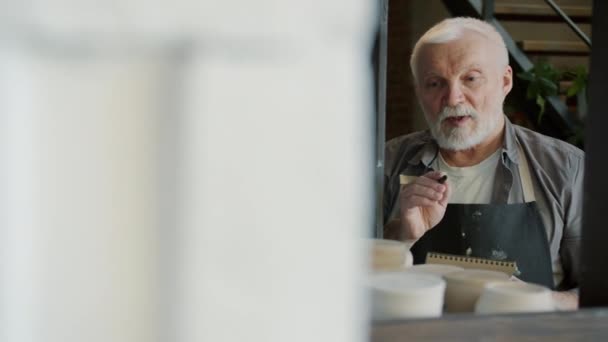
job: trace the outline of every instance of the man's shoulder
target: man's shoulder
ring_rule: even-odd
[[[386,174],[395,174],[401,171],[417,158],[421,158],[419,154],[425,146],[427,144],[432,141],[432,137],[429,131],[420,131],[396,137],[390,140],[385,144],[384,165]]]
[[[387,153],[394,153],[404,149],[411,150],[416,150],[420,148],[424,145],[432,140],[432,136],[428,130],[423,131],[419,131],[395,137],[386,142],[385,147]]]
[[[532,152],[536,158],[546,159],[542,156],[547,156],[550,161],[552,159],[557,161],[562,160],[569,160],[573,162],[578,162],[585,158],[584,151],[577,147],[565,141],[536,132],[530,129],[520,126],[514,125],[516,134],[520,143]]]

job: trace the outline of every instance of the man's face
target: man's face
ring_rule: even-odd
[[[512,85],[512,69],[499,63],[500,50],[495,43],[476,33],[472,33],[467,37],[441,44],[429,44],[422,47],[418,55],[417,70],[418,78],[416,88],[419,100],[432,133],[441,147],[451,150],[462,150],[471,148],[490,139],[501,132],[504,122],[502,104]]]

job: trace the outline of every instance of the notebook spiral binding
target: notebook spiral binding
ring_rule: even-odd
[[[425,261],[428,264],[441,264],[452,265],[467,268],[483,269],[503,272],[512,276],[517,276],[521,274],[517,267],[516,262],[512,261],[501,261],[475,257],[471,257],[432,252],[428,252]]]

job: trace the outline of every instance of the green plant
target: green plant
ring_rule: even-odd
[[[563,72],[562,77],[566,80],[572,80],[572,85],[568,88],[567,92],[567,96],[570,97],[574,96],[585,91],[587,86],[588,80],[588,73],[585,67],[581,66],[577,66],[573,71],[567,70]]]
[[[528,82],[526,94],[527,98],[534,101],[539,106],[538,123],[540,124],[545,110],[547,97],[558,95],[560,88],[560,82],[570,80],[571,84],[565,92],[566,97],[571,97],[586,93],[586,88],[588,80],[588,73],[584,66],[579,66],[571,70],[560,70],[556,68],[546,60],[541,60],[534,65],[530,70],[518,73],[517,77]]]

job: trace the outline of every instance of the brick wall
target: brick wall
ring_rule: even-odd
[[[408,14],[410,5],[408,1],[398,0],[389,1],[388,37],[387,40],[387,73],[386,116],[386,140],[390,139],[398,135],[411,131],[413,127],[413,116],[408,114],[414,112],[415,103],[413,103],[411,94],[415,91],[412,83],[408,62],[412,47],[415,41],[410,33],[410,26],[408,20]]]
[[[434,24],[449,15],[441,2],[436,0],[390,0],[389,5],[388,30],[387,73],[386,114],[386,140],[400,135],[426,128],[424,118],[416,100],[414,86],[409,66],[409,59],[414,45],[419,36]]]

